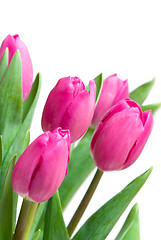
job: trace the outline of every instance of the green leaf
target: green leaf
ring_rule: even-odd
[[[133,208],[131,210],[123,226],[115,240],[140,240],[140,234],[139,217],[139,209],[138,204],[135,204]]]
[[[90,240],[104,240],[106,237],[110,232],[124,211],[137,193],[143,185],[149,176],[152,170],[152,168],[150,168],[150,169],[140,176],[138,177],[129,184],[119,193],[110,200],[105,204],[88,219],[76,234],[73,238],[73,240],[85,240],[83,239]]]
[[[7,71],[8,65],[8,49],[7,47],[1,59],[0,64],[0,85],[1,83],[3,78],[6,71]]]
[[[96,84],[96,104],[97,104],[101,91],[103,83],[103,77],[102,73],[100,74],[94,79]]]
[[[30,130],[27,130],[26,135],[24,141],[23,148],[22,152],[23,151],[28,147],[30,140]]]
[[[152,110],[152,112],[154,115],[157,111],[157,109],[158,111],[161,106],[161,103],[154,103],[156,104],[152,104],[140,107],[142,108],[142,111],[151,110]]]
[[[96,100],[95,100],[97,104],[99,98],[102,87],[103,81],[103,77],[102,73],[98,75],[94,80],[95,80],[96,88]],[[86,88],[89,92],[89,84]]]
[[[91,156],[90,151],[90,146],[92,135],[94,130],[90,128],[89,128],[87,132],[80,142],[77,146],[78,147],[74,148],[72,152],[70,161],[68,165],[68,172],[64,180],[59,189],[59,191],[62,207],[63,211],[75,193],[87,177],[92,171],[95,167],[95,165]]]
[[[152,89],[153,85],[154,85],[155,79],[152,80],[140,86],[133,91],[131,92],[129,97],[133,100],[140,104],[141,106],[142,104],[145,100],[149,94],[151,89]]]
[[[32,88],[28,97],[24,103],[23,110],[23,120],[25,119],[28,113],[32,106],[35,101],[35,97],[36,98],[36,102],[40,91],[41,83],[41,76],[39,72],[38,75],[37,75],[35,80],[32,86]]]
[[[2,158],[2,135],[0,135],[0,168],[1,170]]]
[[[33,240],[39,240],[40,238],[41,230],[39,229],[36,233],[32,239]]]
[[[46,240],[61,240],[59,239],[65,240],[69,240],[69,238],[62,214],[61,205],[59,197],[58,191],[57,191],[52,198],[49,199],[48,202],[45,217],[44,230],[44,234],[43,239]]]
[[[18,159],[22,152],[24,147],[24,140],[26,136],[26,133],[30,127],[33,115],[35,109],[39,94],[40,90],[41,80],[40,74],[38,74],[33,84],[31,91],[34,91],[35,93],[35,97],[33,94],[33,100],[28,111],[24,120],[20,127],[18,132],[12,144],[3,160],[1,176],[0,189],[0,194],[1,192],[1,186],[3,185],[5,173],[6,173],[6,170],[10,162],[10,160],[14,154],[17,154],[17,159]]]
[[[16,155],[12,160],[10,165],[9,166],[6,176],[3,190],[2,195],[0,201],[0,238],[1,240],[12,239],[13,227],[13,191],[12,187],[11,182],[12,173],[16,158]]]
[[[0,111],[1,115],[0,120],[0,133],[3,137],[2,152],[4,157],[15,137],[17,133],[22,120],[23,105],[22,102],[22,90],[21,69],[21,60],[19,51],[17,51],[14,55],[6,72],[0,85]]]

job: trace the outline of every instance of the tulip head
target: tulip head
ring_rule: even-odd
[[[128,85],[128,81],[127,80],[123,81],[117,77],[117,74],[115,74],[110,76],[103,81],[103,84],[100,96],[97,104],[95,110],[94,115],[92,121],[92,125],[97,126],[104,116],[109,109],[115,104],[121,100],[129,97]]]
[[[52,90],[49,95],[45,104],[42,116],[42,127],[43,131],[51,131],[55,128],[60,126],[64,129],[69,129],[71,136],[71,142],[75,142],[77,140],[85,133],[89,126],[91,122],[93,115],[95,106],[96,86],[94,80],[89,81],[89,87],[90,91],[88,92],[85,88],[84,84],[79,78],[75,77],[66,77],[61,79],[60,79],[56,85]]]
[[[32,201],[37,202],[42,202],[47,200],[54,195],[57,190],[61,184],[67,172],[67,168],[69,160],[70,154],[70,135],[69,130],[62,130],[61,128],[57,128],[52,132],[47,132],[41,135],[33,142],[27,148],[20,157],[15,165],[12,176],[12,186],[14,191],[20,195]]]
[[[95,163],[97,167],[103,171],[108,171],[125,169],[134,163],[139,156],[142,151],[144,146],[147,141],[151,131],[153,122],[153,117],[151,111],[147,111],[143,112],[138,104],[130,99],[125,99],[127,100],[122,100],[110,109],[105,116],[96,129],[91,142],[91,153],[93,157]]]
[[[33,80],[33,69],[31,59],[28,51],[25,45],[18,35],[17,34],[13,36],[9,35],[4,39],[0,48],[0,59],[1,59],[3,55],[6,48],[8,48],[9,54],[9,63],[8,63],[9,65],[11,61],[13,56],[17,50],[19,50],[21,59],[22,75],[22,85],[23,97],[23,101],[25,101],[31,89]]]

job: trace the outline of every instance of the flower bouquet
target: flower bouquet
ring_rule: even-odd
[[[109,171],[122,171],[132,165],[140,155],[148,139],[152,129],[154,112],[158,110],[161,104],[143,105],[153,85],[154,80],[146,83],[129,93],[127,80],[123,81],[115,74],[110,76],[104,80],[101,73],[85,87],[84,83],[77,77],[67,77],[61,78],[50,92],[43,109],[41,124],[44,133],[39,136],[30,144],[30,126],[40,91],[41,75],[37,74],[34,83],[32,64],[27,48],[18,35],[13,36],[8,35],[1,45],[0,52],[0,240],[19,240],[23,239],[34,240],[40,239],[51,240],[102,240],[106,238],[126,208],[145,183],[153,168],[150,168],[131,182],[115,196],[109,200],[92,215],[88,219],[78,231],[74,231],[89,203],[104,172]],[[115,240],[140,240],[139,227],[138,205],[136,202]],[[81,185],[94,169],[95,175],[68,226],[66,226],[63,217],[63,211]],[[19,214],[17,211],[18,195],[23,196],[23,202]]]

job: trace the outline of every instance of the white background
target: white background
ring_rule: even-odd
[[[154,87],[146,102],[147,104],[161,101],[161,19],[160,0],[137,0],[133,1],[127,0],[119,0],[79,1],[75,0],[49,1],[6,1],[2,0],[0,7],[0,43],[9,34],[19,34],[21,38],[26,44],[28,48],[32,59],[35,77],[37,72],[41,72],[42,76],[42,85],[41,92],[31,129],[31,140],[37,137],[41,132],[40,124],[42,109],[48,94],[59,78],[66,76],[77,76],[83,80],[86,85],[90,79],[95,77],[102,72],[105,78],[111,74],[116,73],[123,80],[128,78],[130,91],[156,76],[156,82]],[[132,180],[153,165],[154,167],[153,172],[146,183],[122,217],[121,220],[107,238],[110,240],[114,239],[128,213],[135,202],[139,202],[140,212],[141,240],[159,239],[161,223],[160,221],[161,209],[161,159],[160,155],[161,141],[161,110],[155,115],[153,131],[147,144],[141,155],[134,165],[125,171],[105,173],[97,190],[79,226],[97,209],[110,198],[127,185]],[[65,221],[68,223],[73,213],[85,191],[94,173],[93,172],[73,200],[70,206],[65,212]]]

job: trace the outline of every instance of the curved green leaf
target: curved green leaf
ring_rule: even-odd
[[[142,104],[145,100],[149,94],[151,89],[152,89],[153,85],[154,85],[155,79],[152,80],[140,86],[133,91],[131,92],[129,97],[133,100],[140,104],[141,106]]]
[[[161,103],[154,103],[156,104],[152,104],[140,107],[142,108],[142,111],[151,110],[152,110],[152,112],[154,115],[157,111],[157,109],[158,111],[161,106]]]
[[[73,238],[73,240],[85,240],[83,239],[90,240],[104,240],[106,237],[110,232],[124,211],[137,193],[143,185],[149,176],[152,170],[152,168],[150,168],[150,169],[140,176],[138,177],[129,184],[119,193],[110,200],[105,204],[88,219],[76,234]]]
[[[7,71],[8,65],[8,49],[7,47],[1,59],[0,64],[0,85],[1,83],[6,71]]]
[[[135,204],[133,208],[131,210],[123,226],[115,240],[140,240],[140,234],[139,217],[139,209],[138,204]]]
[[[49,199],[48,202],[45,216],[44,229],[44,234],[43,239],[46,240],[61,240],[59,239],[65,240],[69,240],[69,238],[65,224],[63,218],[62,214],[61,205],[59,197],[58,191],[57,191],[52,198]]]
[[[95,165],[91,156],[90,151],[90,146],[92,135],[94,130],[90,128],[89,128],[87,132],[80,142],[77,146],[78,147],[74,148],[72,152],[70,161],[68,165],[68,172],[64,180],[59,189],[60,199],[61,199],[62,209],[64,209],[67,205],[75,193],[87,177],[92,171],[95,167]]]
[[[1,171],[2,158],[2,135],[0,135],[0,169]]]
[[[2,194],[0,200],[0,238],[1,240],[12,239],[13,227],[13,217],[14,219],[13,212],[13,191],[12,187],[11,182],[12,173],[16,158],[16,155],[12,160],[7,172],[4,185]]]
[[[13,142],[3,160],[2,167],[1,176],[0,189],[3,184],[4,180],[4,175],[5,177],[6,170],[10,162],[10,160],[14,154],[17,154],[17,159],[18,159],[22,152],[24,147],[24,140],[26,136],[26,133],[30,127],[33,115],[35,109],[39,94],[40,90],[41,82],[41,78],[40,74],[38,74],[35,80],[31,91],[35,92],[35,96],[34,94],[32,98],[34,100],[32,101],[25,118],[24,120],[19,127],[19,129],[17,134],[15,137]]]
[[[6,72],[1,82],[0,87],[0,111],[1,115],[0,120],[0,133],[3,137],[2,152],[4,157],[9,147],[13,141],[18,131],[20,125],[22,121],[23,106],[22,99],[22,90],[21,69],[21,60],[19,51],[17,51],[14,55]]]

